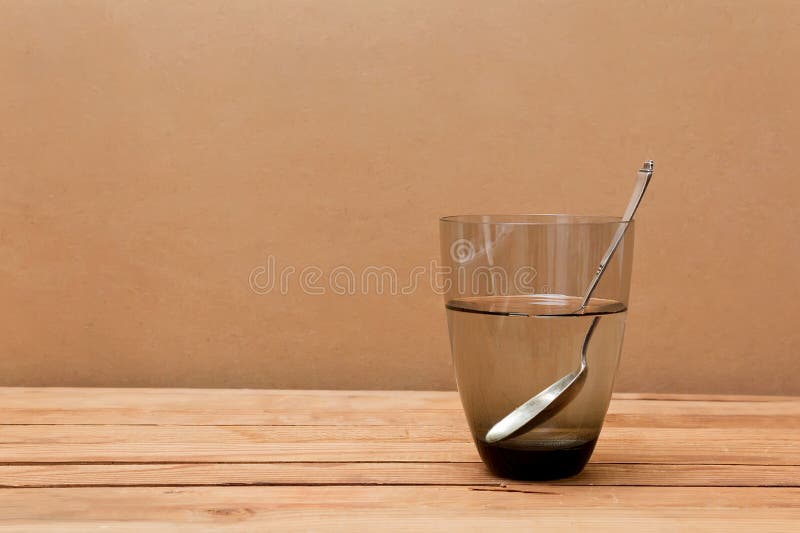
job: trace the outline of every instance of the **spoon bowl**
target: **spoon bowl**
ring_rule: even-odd
[[[586,354],[589,342],[601,316],[595,316],[585,337],[581,351],[581,360],[579,369],[564,376],[520,406],[492,427],[485,437],[486,442],[490,444],[509,439],[526,432],[534,426],[542,423],[559,412],[580,392],[586,380],[587,370],[587,361]]]

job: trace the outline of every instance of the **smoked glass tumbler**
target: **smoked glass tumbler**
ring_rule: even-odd
[[[634,237],[633,221],[629,223],[623,238],[585,309],[580,305],[604,253],[622,222],[614,217],[564,215],[469,215],[440,218],[440,235],[442,265],[438,287],[444,295],[451,348],[459,393],[475,444],[486,466],[499,476],[515,479],[552,479],[578,474],[588,462],[599,436],[609,404],[621,350],[627,312]],[[599,317],[586,348],[586,376],[582,387],[562,409],[524,433],[490,445],[485,439],[488,431],[513,410],[562,377],[580,368],[582,347],[594,317]]]

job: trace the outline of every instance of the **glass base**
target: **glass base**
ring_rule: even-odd
[[[597,442],[596,438],[588,442],[565,448],[553,448],[513,449],[491,444],[476,439],[475,442],[481,458],[491,472],[501,477],[518,480],[550,480],[574,476],[581,472],[587,463]]]

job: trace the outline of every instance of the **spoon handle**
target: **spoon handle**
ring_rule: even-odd
[[[652,159],[644,162],[642,168],[639,170],[633,193],[625,212],[614,236],[599,265],[577,312],[584,310],[590,300],[592,295],[598,284],[606,268],[622,239],[640,203],[654,171],[654,163]]]

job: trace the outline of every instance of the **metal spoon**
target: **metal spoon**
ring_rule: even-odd
[[[587,373],[587,364],[586,355],[589,342],[601,316],[594,316],[584,339],[581,351],[581,361],[579,369],[566,375],[521,405],[493,426],[485,436],[486,443],[497,443],[522,434],[555,415],[577,395],[583,387]],[[606,268],[623,237],[640,203],[654,171],[654,162],[648,159],[639,171],[632,196],[616,232],[604,255],[579,307],[573,314],[583,314]]]

